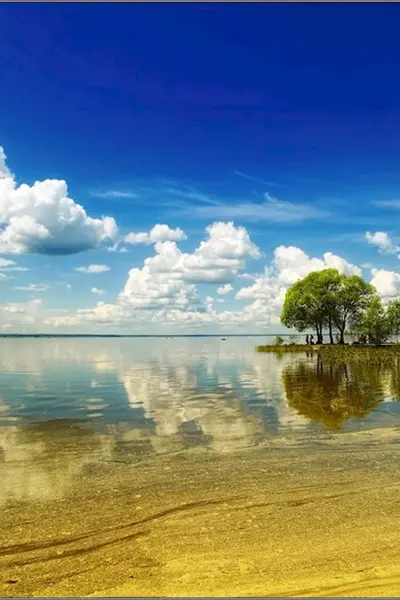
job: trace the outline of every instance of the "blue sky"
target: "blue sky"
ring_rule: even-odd
[[[400,53],[397,40],[400,6],[396,4],[101,4],[0,4],[0,143],[7,157],[7,177],[14,187],[0,192],[0,254],[2,260],[0,327],[6,330],[92,331],[104,326],[108,331],[221,330],[278,331],[279,300],[294,277],[320,267],[327,251],[343,260],[341,270],[359,272],[374,282],[385,299],[393,298],[399,292],[397,223],[400,207],[399,141],[400,137]],[[34,193],[18,186],[48,180],[66,181],[73,206],[66,209],[59,192],[48,188]],[[153,234],[153,243],[125,243],[125,235],[149,232],[156,224],[167,224],[170,232]],[[110,270],[94,273],[75,272],[75,268],[105,264]],[[116,230],[107,238],[108,226],[101,218],[114,218]],[[233,229],[213,227],[214,223],[234,221]],[[87,215],[77,220],[75,205],[81,205]],[[223,295],[216,290],[229,283],[233,289]]]

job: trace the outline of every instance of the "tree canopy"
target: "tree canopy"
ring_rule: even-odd
[[[344,335],[347,327],[353,323],[360,323],[365,312],[377,296],[375,288],[360,277],[356,275],[347,276],[339,273],[337,269],[326,269],[321,271],[312,272],[303,279],[297,282],[287,291],[281,316],[281,322],[289,328],[294,328],[301,332],[311,328],[315,329],[317,334],[317,343],[321,343],[323,329],[328,327],[331,344],[333,342],[333,330],[338,331],[340,343],[344,343]],[[399,329],[400,327],[400,305],[399,307]]]

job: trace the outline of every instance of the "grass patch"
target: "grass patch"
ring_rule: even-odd
[[[378,346],[338,345],[328,345],[319,347],[319,356],[326,362],[336,363],[339,362],[367,362],[371,364],[392,364],[397,362],[400,357],[400,344],[395,344],[390,346]]]
[[[311,346],[304,344],[294,344],[274,345],[260,345],[256,347],[256,351],[259,352],[283,353],[290,352],[306,352],[318,350],[318,346]]]
[[[318,353],[323,361],[329,363],[358,362],[367,362],[371,364],[393,364],[398,362],[400,358],[400,344],[396,344],[389,346],[369,346],[347,345],[332,345],[310,346],[303,344],[293,344],[275,345],[272,344],[268,345],[260,345],[256,347],[256,352],[274,353],[280,355],[286,353],[298,353],[313,352]]]

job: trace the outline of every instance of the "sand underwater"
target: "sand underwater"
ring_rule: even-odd
[[[68,492],[48,501],[12,502],[2,509],[0,516],[2,536],[0,551],[1,596],[249,596],[254,595],[307,596],[397,596],[400,591],[399,428],[382,427],[371,431],[324,436],[311,442],[284,440],[226,454],[192,451],[165,455],[135,463],[121,460],[90,469],[76,477]]]

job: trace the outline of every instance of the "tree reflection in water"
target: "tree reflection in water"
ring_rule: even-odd
[[[313,421],[323,423],[328,431],[339,431],[345,422],[352,418],[363,418],[376,408],[387,396],[387,384],[391,392],[396,390],[395,397],[399,398],[400,384],[400,371],[399,367],[380,366],[354,362],[345,364],[324,364],[319,356],[311,360],[289,364],[282,372],[282,380],[289,405],[300,414]]]

